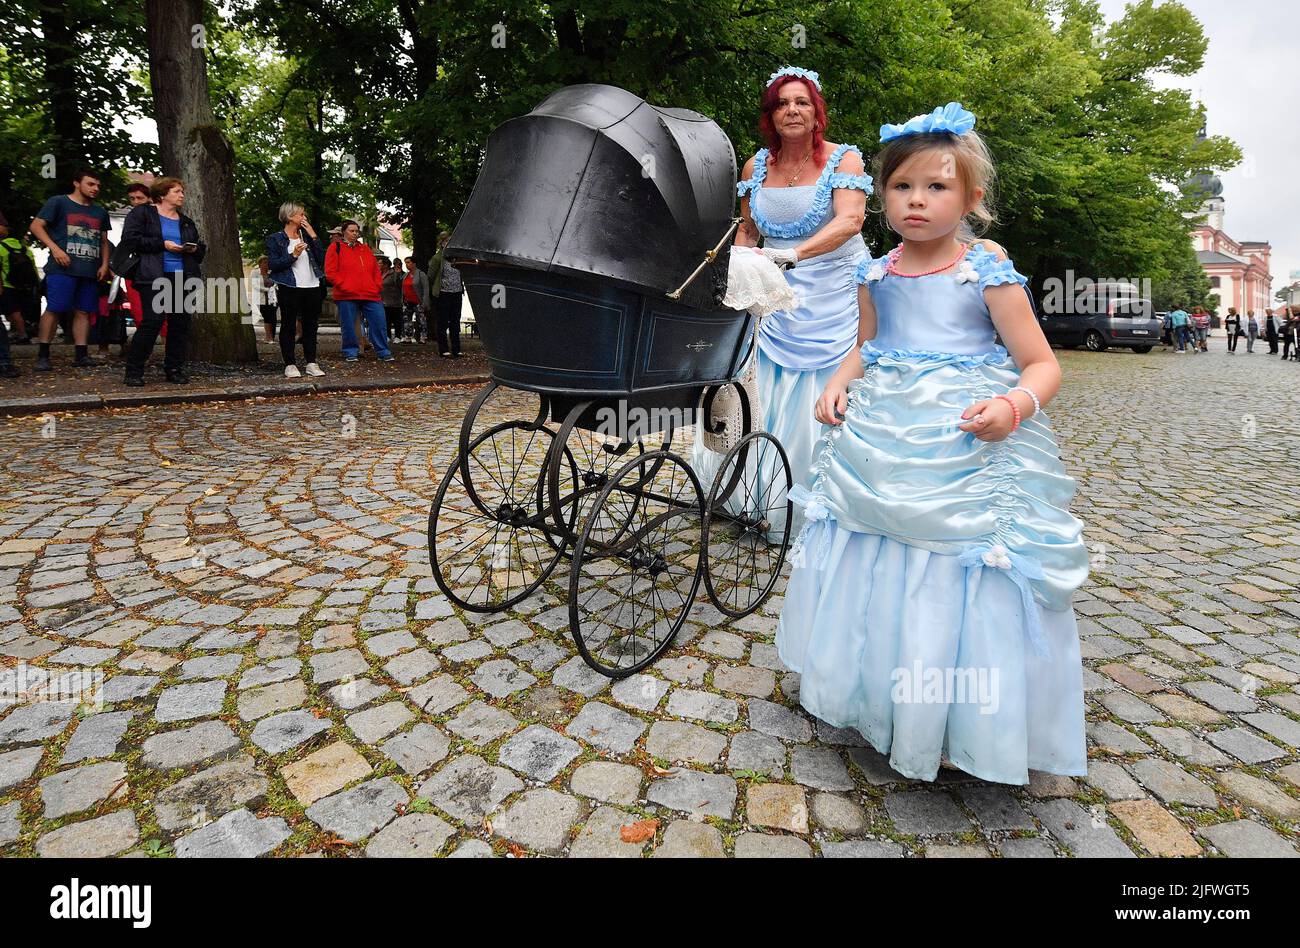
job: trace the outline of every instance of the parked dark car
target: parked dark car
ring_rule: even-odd
[[[1111,347],[1129,348],[1138,353],[1147,353],[1160,341],[1161,327],[1150,300],[1129,298],[1104,301],[1095,311],[1081,311],[1061,313],[1039,313],[1039,320],[1049,343],[1069,348],[1084,346],[1092,351],[1103,351]]]

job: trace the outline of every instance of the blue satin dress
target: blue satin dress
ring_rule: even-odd
[[[756,374],[762,409],[762,428],[779,438],[787,455],[794,484],[810,484],[812,454],[821,427],[812,416],[816,402],[834,372],[856,343],[858,323],[856,268],[867,257],[863,237],[855,235],[834,250],[802,261],[784,274],[801,303],[795,310],[775,312],[764,318],[758,335]],[[862,153],[854,146],[842,143],[830,154],[816,184],[784,188],[764,188],[769,150],[761,148],[755,156],[753,176],[737,185],[739,195],[750,194],[750,215],[768,247],[793,248],[823,228],[834,216],[832,197],[835,188],[852,188],[871,193],[871,177],[835,171],[847,152]],[[719,456],[705,448],[697,432],[691,460],[707,493],[717,469]],[[760,472],[756,495],[762,497],[772,472]],[[784,513],[773,512],[774,531],[783,529]],[[796,507],[792,535],[802,526],[803,513]]]
[[[1081,524],[1068,510],[1076,484],[1064,469],[1047,415],[1036,413],[1003,441],[985,443],[958,428],[961,413],[973,402],[1006,392],[1018,383],[1018,369],[996,339],[983,289],[1005,283],[1026,283],[1011,264],[976,244],[955,271],[912,279],[885,273],[884,259],[863,261],[857,278],[868,286],[878,317],[878,333],[861,347],[865,376],[850,384],[844,423],[822,428],[811,486],[791,492],[809,520],[791,551],[792,572],[776,637],[784,664],[801,674],[800,704],[835,727],[854,727],[905,776],[932,781],[944,755],[958,768],[990,781],[1025,785],[1029,769],[1081,777],[1087,770],[1080,646],[1070,598],[1089,572]]]

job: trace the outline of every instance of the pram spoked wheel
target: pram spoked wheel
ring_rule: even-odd
[[[755,315],[727,304],[731,251],[741,219],[734,215],[736,154],[721,129],[697,112],[657,107],[615,87],[586,84],[558,90],[533,112],[503,125],[490,136],[481,172],[444,254],[460,272],[492,370],[492,383],[476,397],[464,421],[452,468],[441,479],[429,518],[430,560],[437,583],[452,602],[477,611],[502,611],[534,594],[567,556],[569,631],[584,661],[603,675],[621,679],[660,658],[682,629],[708,566],[710,595],[728,616],[752,612],[774,588],[789,537],[789,466],[775,438],[747,437],[723,461],[723,476],[704,486],[688,462],[670,450],[673,431],[726,386],[739,384],[754,344]],[[499,385],[538,395],[542,406],[533,421],[515,420],[513,395],[473,423]],[[750,430],[749,402],[741,400],[742,417],[730,431],[716,423],[709,437],[739,435]],[[661,163],[661,174],[647,179],[639,158],[648,148]],[[531,161],[540,146],[549,160]]]
[[[582,400],[569,411],[556,436],[557,455],[548,469],[546,497],[557,533],[547,532],[552,544],[567,558],[571,555],[572,538],[591,513],[597,496],[616,471],[629,460],[644,453],[645,448],[640,437],[634,441],[621,439],[579,426],[579,421],[591,403]],[[639,498],[620,494],[600,513],[605,522],[600,529],[605,534],[610,528],[629,524]]]
[[[581,655],[592,668],[613,678],[625,678],[655,661],[672,642],[686,618],[698,590],[701,575],[700,540],[702,498],[698,478],[688,463],[670,451],[658,450],[633,458],[617,470],[600,492],[583,527],[571,564],[569,595],[571,632]]]
[[[461,448],[440,482],[429,514],[428,534],[433,579],[448,598],[469,611],[497,611],[519,603],[540,586],[554,569],[560,558],[543,525],[547,517],[543,494],[544,476],[555,436],[542,422],[546,404],[533,422],[512,421],[494,425],[472,439],[467,438],[471,423],[493,386],[486,388],[475,401],[462,426]]]
[[[708,499],[702,533],[703,578],[711,600],[721,612],[736,619],[752,613],[770,593],[778,579],[790,540],[790,528],[793,504],[789,501],[792,478],[787,457],[779,440],[763,430],[745,435],[724,457],[715,476]]]

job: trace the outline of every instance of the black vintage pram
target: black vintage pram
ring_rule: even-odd
[[[779,577],[789,542],[791,475],[783,447],[770,433],[752,430],[751,407],[739,385],[744,434],[723,458],[711,483],[702,484],[689,461],[673,450],[674,433],[698,417],[709,418],[712,398],[736,380],[750,352],[753,316],[722,306],[734,233],[736,165],[732,145],[716,124],[694,111],[656,107],[615,86],[581,85],[558,90],[527,115],[506,122],[492,133],[474,190],[447,246],[447,258],[459,266],[493,375],[462,420],[456,456],[440,482],[429,517],[429,549],[434,578],[447,597],[467,610],[498,612],[525,601],[567,558],[569,629],[584,660],[608,677],[626,677],[657,659],[672,642],[693,604],[702,580],[715,607],[732,618],[748,615],[768,597]],[[490,424],[485,405],[504,387],[536,395],[534,416]]]

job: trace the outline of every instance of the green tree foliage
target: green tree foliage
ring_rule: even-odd
[[[1140,0],[1107,25],[1093,0],[795,0],[667,0],[653,5],[634,0],[464,0],[454,5],[423,0],[230,0],[209,16],[209,66],[214,107],[237,151],[236,185],[242,246],[252,256],[284,200],[300,200],[320,227],[347,216],[373,221],[382,207],[408,226],[419,259],[429,256],[438,230],[454,223],[475,179],[488,135],[501,122],[527,111],[558,87],[579,82],[614,83],[659,104],[691,107],[712,116],[732,138],[741,164],[758,146],[758,104],[768,73],[788,62],[821,72],[830,109],[830,139],[858,144],[869,158],[879,148],[878,127],[957,99],[973,110],[998,162],[997,224],[991,232],[1035,283],[1068,275],[1144,278],[1170,286],[1188,276],[1187,235],[1200,200],[1178,187],[1195,173],[1223,171],[1240,160],[1236,146],[1221,137],[1196,138],[1205,118],[1183,90],[1159,88],[1161,76],[1190,76],[1201,67],[1207,40],[1199,23],[1180,3]],[[60,22],[50,8],[65,10],[62,49],[75,37],[75,97],[84,159],[103,164],[153,168],[152,148],[124,141],[123,121],[147,112],[147,97],[132,76],[144,47],[138,5],[96,0],[13,0],[0,15],[0,28],[15,38],[0,55],[0,199],[26,201],[29,210],[54,187],[38,179],[30,155],[57,148],[53,102],[60,101],[59,128],[70,129],[68,96],[27,78],[67,68],[69,57],[48,56],[40,24]],[[876,253],[896,241],[875,213],[865,231]]]
[[[235,149],[236,198],[239,211],[240,241],[244,254],[252,259],[264,253],[264,236],[282,226],[277,216],[280,205],[288,200],[305,205],[309,219],[323,232],[344,217],[371,214],[376,203],[374,175],[358,162],[350,148],[357,131],[347,123],[344,108],[330,92],[306,80],[300,63],[279,53],[265,38],[217,20],[210,30],[211,93],[215,110],[225,117],[226,129]]]
[[[149,87],[137,79],[146,54],[142,4],[94,0],[6,0],[0,7],[0,129],[0,207],[14,220],[30,218],[49,195],[69,191],[72,171],[85,165],[103,172],[102,201],[112,204],[123,196],[129,168],[152,168],[157,159],[155,145],[132,140],[128,125],[147,114]]]
[[[576,82],[614,83],[657,103],[690,107],[709,114],[731,135],[741,163],[758,147],[757,104],[768,73],[789,61],[821,72],[831,112],[830,137],[876,151],[879,126],[957,99],[974,111],[998,161],[997,225],[991,234],[1036,281],[1067,275],[1118,275],[1164,281],[1183,271],[1190,214],[1199,203],[1177,189],[1193,172],[1226,169],[1240,159],[1236,147],[1222,138],[1195,139],[1204,118],[1185,92],[1156,88],[1158,75],[1189,76],[1201,66],[1207,40],[1197,20],[1179,3],[1142,0],[1107,27],[1094,0],[845,0],[777,5],[761,0],[671,0],[651,6],[629,0],[596,3],[465,0],[454,8],[411,0],[315,0],[311,3],[245,0],[240,23],[262,32],[287,55],[296,95],[321,95],[339,111],[330,146],[351,155],[375,184],[375,196],[410,220],[418,252],[427,251],[438,228],[453,223],[474,181],[488,134],[502,121],[528,111],[554,89]],[[896,240],[876,215],[865,228],[872,247],[882,251]],[[345,55],[321,36],[349,36]],[[294,160],[309,166],[310,149]]]

